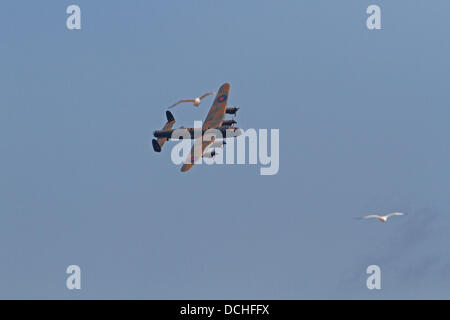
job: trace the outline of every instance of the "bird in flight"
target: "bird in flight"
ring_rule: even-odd
[[[213,92],[208,92],[199,97],[192,99],[184,99],[177,102],[171,106],[170,105],[169,109],[174,107],[180,104],[180,103],[184,103],[189,102],[193,103],[193,105],[197,107],[200,105],[201,101],[201,100],[210,95],[212,95],[215,93]]]
[[[393,212],[382,216],[380,215],[373,214],[362,217],[362,219],[367,219],[374,218],[380,220],[381,222],[385,222],[387,221],[389,217],[394,216],[403,216],[404,214],[405,213],[397,212]]]

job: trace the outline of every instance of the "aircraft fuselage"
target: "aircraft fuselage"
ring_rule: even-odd
[[[204,130],[200,128],[178,128],[180,129],[162,130],[158,130],[154,132],[154,138],[164,138],[176,140],[183,139],[184,136],[190,136],[190,139],[194,139],[198,137],[203,136],[207,130]],[[223,138],[229,138],[236,137],[242,134],[241,129],[233,126],[226,125],[213,129],[221,132]]]

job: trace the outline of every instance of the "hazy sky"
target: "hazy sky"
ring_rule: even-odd
[[[450,221],[449,118],[450,80],[449,1],[390,1],[368,0],[336,1],[66,1],[7,1],[1,1],[0,19],[0,298],[208,298],[259,298],[276,299],[335,298],[450,298]],[[197,166],[183,175],[170,159],[171,142],[157,155],[150,146],[152,132],[165,124],[164,110],[178,99],[218,89],[223,82],[231,83],[229,104],[239,106],[238,125],[244,128],[276,128],[280,130],[280,170],[276,176],[260,176],[258,165]],[[203,120],[212,102],[210,96],[197,109],[187,105],[173,110],[178,125],[192,126],[194,120]],[[73,263],[82,267],[82,290],[66,290],[66,268]],[[382,30],[369,31],[365,26],[369,4],[381,5]],[[66,7],[72,4],[81,6],[82,30],[66,29]],[[387,224],[352,219],[367,213],[407,212],[408,216],[392,218]],[[374,263],[381,267],[381,291],[366,289],[366,267]]]

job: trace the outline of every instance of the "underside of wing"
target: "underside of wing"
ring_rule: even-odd
[[[196,139],[192,148],[181,169],[182,172],[185,172],[191,169],[195,163],[196,162],[200,159],[209,147],[210,145],[214,143],[215,138],[210,136],[209,137],[205,136]]]
[[[220,126],[224,118],[226,109],[227,102],[229,94],[230,86],[227,82],[220,87],[220,88],[216,96],[212,106],[204,122],[203,126],[203,130],[206,130],[216,128]]]

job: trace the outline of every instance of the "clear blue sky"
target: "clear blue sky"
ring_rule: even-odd
[[[7,1],[0,4],[0,298],[237,298],[297,299],[305,298],[450,298],[449,213],[450,209],[449,130],[450,71],[449,2],[356,0],[342,1]],[[158,155],[150,147],[151,132],[163,125],[165,108],[180,98],[218,89],[223,82],[231,82],[230,104],[241,107],[237,118],[242,128],[280,128],[280,171],[276,176],[259,176],[259,166],[199,166],[184,175],[170,160],[170,144]],[[197,109],[187,106],[175,110],[176,124],[188,126],[205,116],[212,100],[208,100]],[[82,271],[82,290],[69,292],[65,286],[67,265],[78,264]],[[382,30],[370,31],[365,27],[366,7],[378,3],[382,10]],[[66,6],[78,3],[82,11],[82,31],[66,30]],[[382,267],[382,291],[367,290],[365,269],[372,263]],[[404,211],[409,216],[392,218],[387,224],[352,219],[365,214]]]

